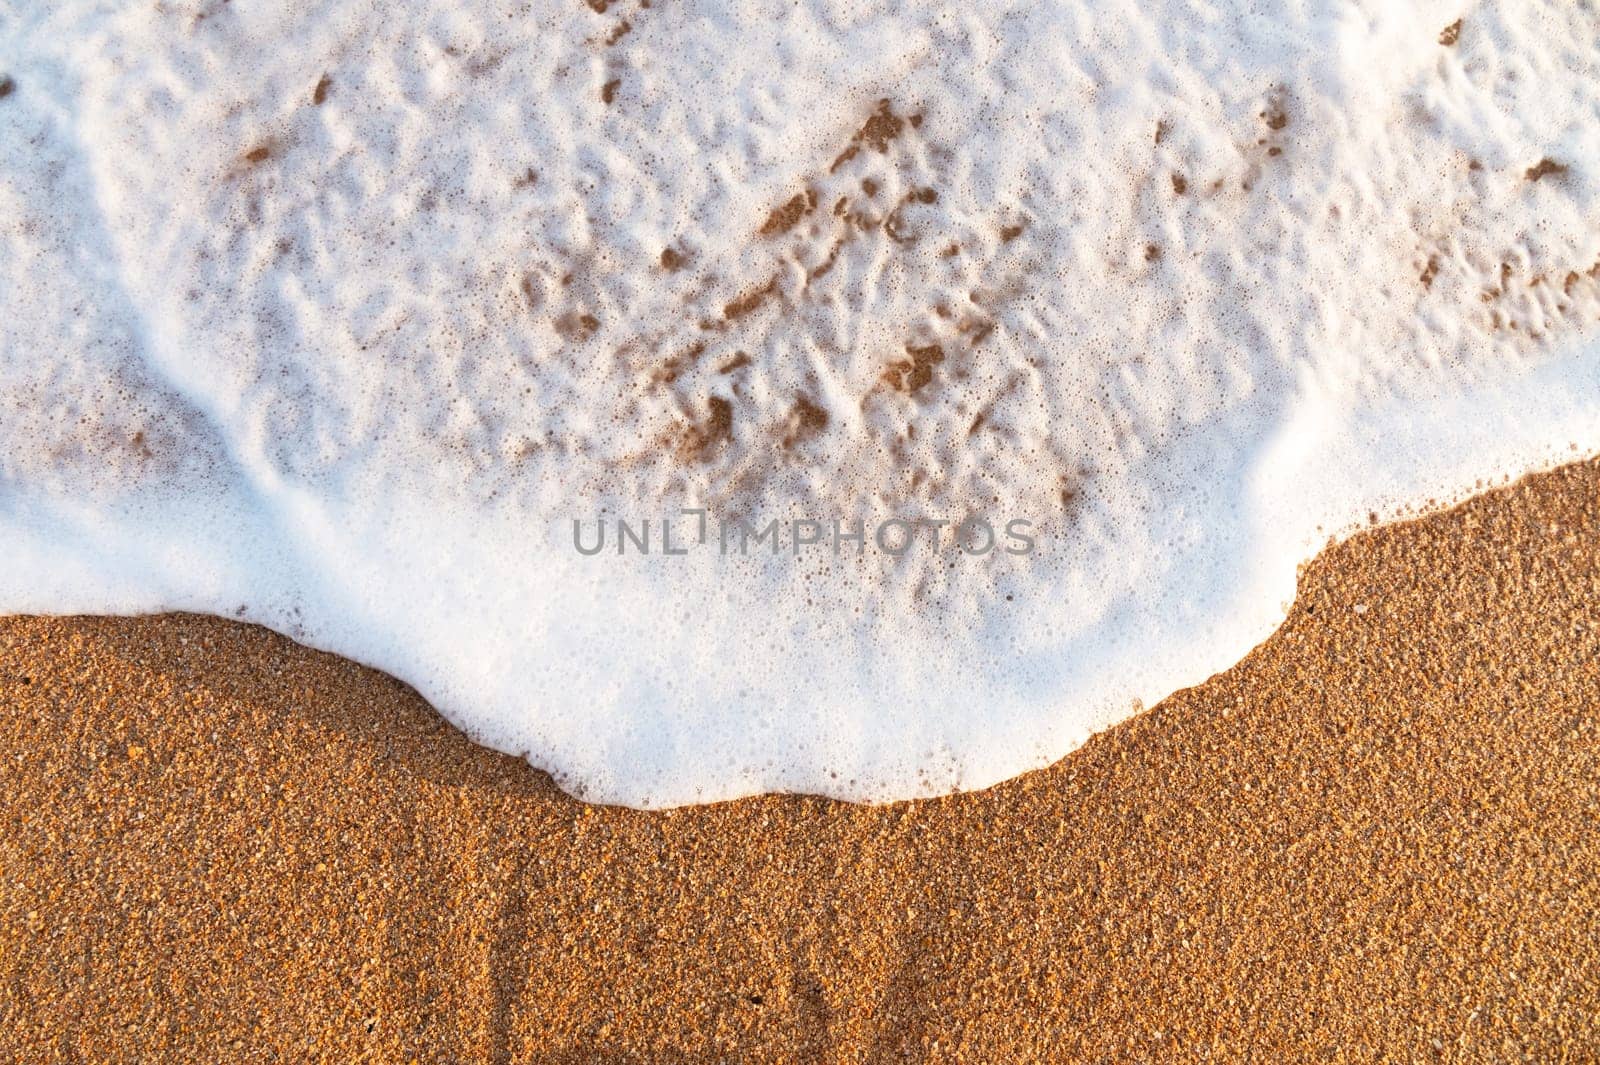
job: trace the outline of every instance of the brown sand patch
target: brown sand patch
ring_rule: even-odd
[[[885,372],[884,379],[889,385],[897,390],[914,394],[932,381],[934,367],[944,362],[945,354],[941,346],[937,344],[915,346],[908,344],[906,348],[907,358],[892,363]]]
[[[557,334],[567,341],[581,342],[590,338],[599,328],[599,321],[593,314],[577,311],[569,311],[557,316],[552,323]]]
[[[0,962],[6,987],[0,1058],[19,1061],[880,1062],[1589,1060],[1600,1043],[1600,634],[1600,461],[1527,480],[1442,515],[1361,535],[1307,566],[1285,627],[1238,666],[1099,737],[1057,765],[979,794],[871,809],[804,797],[768,797],[662,814],[583,806],[518,761],[471,745],[397,681],[253,627],[198,617],[0,621],[0,826]]]
[[[703,421],[690,427],[685,435],[682,447],[685,458],[694,461],[706,461],[718,448],[732,440],[733,410],[731,402],[724,398],[713,396],[707,400],[708,413]]]
[[[857,156],[863,146],[882,154],[887,152],[890,143],[899,138],[908,123],[914,128],[921,127],[921,115],[914,115],[907,119],[895,114],[890,99],[879,100],[877,108],[857,133],[853,135],[850,143],[831,165],[830,173]]]
[[[784,449],[789,449],[823,432],[829,423],[829,416],[826,410],[808,397],[800,396],[796,400],[788,420],[782,443]]]
[[[816,207],[818,197],[813,189],[797,194],[784,204],[771,212],[758,231],[761,236],[772,236],[788,232],[806,215]]]
[[[1537,182],[1548,176],[1558,176],[1566,173],[1569,168],[1565,165],[1557,162],[1547,157],[1542,159],[1537,164],[1526,171],[1525,176],[1529,182]]]
[[[1420,281],[1425,289],[1431,289],[1440,267],[1440,262],[1437,255],[1430,255],[1420,275]]]
[[[695,364],[705,352],[706,346],[704,342],[696,342],[680,353],[665,360],[656,371],[651,380],[654,385],[670,384],[676,381],[684,371]]]
[[[758,309],[767,299],[778,291],[779,277],[775,274],[764,285],[737,298],[724,307],[724,320],[735,321],[748,315]]]

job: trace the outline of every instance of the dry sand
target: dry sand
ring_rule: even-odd
[[[655,814],[581,806],[518,761],[472,746],[400,683],[253,627],[198,617],[0,621],[0,877],[0,1058],[7,1061],[666,1062],[689,1061],[1596,1060],[1600,1044],[1600,462],[1588,462],[1496,492],[1449,513],[1361,535],[1307,567],[1290,621],[1242,664],[1097,739],[1058,765],[980,794],[874,809],[790,796]]]

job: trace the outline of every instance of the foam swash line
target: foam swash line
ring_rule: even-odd
[[[0,611],[130,613],[187,608],[255,621],[395,674],[480,742],[525,756],[583,798],[655,807],[787,789],[873,802],[984,786],[1058,758],[1098,730],[1235,662],[1280,624],[1302,564],[1334,535],[1462,498],[1478,487],[1600,450],[1600,12],[1581,3],[1364,0],[1060,0],[974,4],[808,0],[459,0],[423,6],[328,2],[313,17],[265,0],[0,4]]]

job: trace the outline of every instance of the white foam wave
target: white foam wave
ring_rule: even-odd
[[[525,755],[586,797],[653,806],[788,789],[874,801],[985,785],[1061,756],[1093,732],[1235,661],[1281,621],[1299,565],[1333,535],[1600,448],[1600,17],[1583,4],[1306,1],[1263,13],[1245,0],[938,4],[834,1],[326,4],[315,19],[268,2],[83,3],[0,14],[0,340],[0,611],[124,613],[191,608],[255,620],[401,676],[482,742]],[[735,519],[865,527],[869,544],[721,554],[714,530]],[[652,554],[575,551],[572,521],[655,522]],[[973,519],[1032,522],[1033,552],[965,554],[950,529]],[[870,531],[891,517],[952,522],[899,557],[875,548]],[[659,525],[686,508],[706,509],[711,543],[662,554]]]

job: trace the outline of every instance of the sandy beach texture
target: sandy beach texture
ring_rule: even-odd
[[[9,1061],[651,1062],[752,1061],[1581,1061],[1600,1052],[1600,463],[1590,461],[1496,491],[1445,514],[1360,535],[1306,567],[1288,623],[1240,665],[1105,734],[1053,767],[979,794],[872,809],[786,796],[652,814],[578,804],[520,762],[471,745],[398,682],[260,629],[191,615],[129,620],[16,618],[0,623],[0,968],[0,1056]]]

